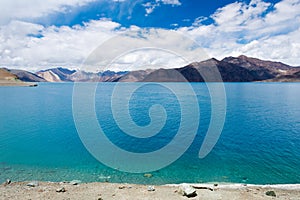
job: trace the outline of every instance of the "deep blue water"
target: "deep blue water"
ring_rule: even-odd
[[[192,83],[200,109],[200,121],[195,118],[190,119],[191,128],[194,123],[199,123],[197,134],[188,150],[177,161],[166,167],[153,172],[153,177],[145,178],[142,173],[126,173],[108,167],[96,160],[85,148],[77,132],[73,117],[72,106],[73,83],[40,83],[37,88],[21,87],[0,87],[0,183],[9,178],[14,181],[31,180],[61,181],[77,179],[87,182],[101,181],[155,184],[190,182],[239,182],[261,184],[300,183],[300,84],[294,83],[225,83],[227,106],[225,124],[221,135],[216,145],[208,155],[201,160],[198,156],[199,150],[209,126],[211,114],[211,99],[205,84],[201,83]],[[136,90],[129,99],[129,112],[134,122],[140,126],[146,126],[150,123],[149,110],[152,104],[159,104],[164,107],[167,118],[166,122],[158,134],[148,138],[136,138],[125,133],[115,121],[112,113],[111,100],[115,83],[102,83],[95,92],[95,110],[98,121],[106,135],[114,144],[127,151],[138,153],[145,153],[159,150],[170,143],[175,137],[181,122],[180,102],[170,90],[158,84],[148,84]],[[192,112],[194,108],[190,100],[191,96],[187,95],[183,100]],[[168,83],[181,89],[183,83]],[[83,118],[88,119],[88,115],[83,112]],[[124,98],[119,93],[118,98]]]

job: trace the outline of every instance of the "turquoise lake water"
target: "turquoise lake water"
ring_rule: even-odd
[[[200,119],[197,134],[188,150],[177,160],[165,168],[152,172],[153,177],[145,178],[143,173],[126,173],[108,167],[101,163],[88,152],[80,139],[73,118],[72,105],[73,83],[40,83],[37,88],[21,87],[0,87],[0,182],[4,182],[8,177],[14,181],[34,180],[55,181],[67,181],[78,179],[84,182],[105,181],[150,184],[158,184],[192,182],[200,183],[205,182],[230,182],[264,184],[275,184],[300,183],[300,84],[294,83],[225,83],[227,106],[225,124],[221,135],[215,147],[205,158],[199,159],[198,154],[209,125],[211,113],[211,100],[206,85],[202,83],[192,83],[200,109]],[[179,106],[180,102],[171,91],[157,84],[148,84],[135,91],[129,102],[130,114],[135,123],[141,126],[145,126],[150,123],[149,109],[152,104],[161,104],[165,109],[167,120],[159,134],[150,138],[134,138],[123,133],[114,120],[111,109],[111,97],[115,83],[101,83],[95,93],[95,108],[97,118],[107,136],[114,144],[127,151],[139,153],[144,153],[159,150],[169,143],[175,136],[181,121]],[[187,83],[169,83],[178,88]],[[196,119],[189,119],[192,125]],[[189,102],[189,95],[184,101]]]

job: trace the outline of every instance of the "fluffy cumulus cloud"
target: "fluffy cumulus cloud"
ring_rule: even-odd
[[[90,54],[83,67],[89,70],[101,66],[101,70],[110,69],[122,71],[123,70],[134,70],[145,69],[172,68],[185,65],[194,62],[207,59],[209,58],[200,46],[196,45],[195,41],[175,31],[153,28],[145,30],[143,29],[137,29],[136,27],[132,27],[122,34],[120,34],[106,41]]]
[[[274,5],[272,5],[261,0],[253,0],[248,4],[239,1],[218,9],[211,17],[214,23],[207,25],[202,24],[201,20],[196,21],[192,27],[183,27],[178,30],[193,38],[212,56],[219,58],[226,56],[236,56],[242,54],[257,57],[264,59],[270,59],[285,62],[292,65],[300,66],[300,22],[300,0],[284,0]]]
[[[81,26],[68,27],[68,26],[57,27],[53,26],[47,27],[31,23],[19,21],[12,21],[8,24],[0,28],[0,40],[1,44],[0,49],[0,58],[2,66],[15,67],[25,67],[34,70],[52,66],[61,66],[78,67],[90,53],[94,49],[100,44],[111,37],[116,33],[115,29],[119,27],[119,24],[103,18],[102,20],[92,21]]]

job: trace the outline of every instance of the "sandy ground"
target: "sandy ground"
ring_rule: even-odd
[[[26,82],[16,81],[8,81],[0,80],[0,86],[37,86],[37,83]]]
[[[279,185],[269,186],[247,185],[247,186],[239,184],[231,185],[221,185],[215,186],[212,184],[190,184],[196,187],[197,196],[189,198],[178,193],[179,185],[174,185],[154,186],[155,191],[148,191],[148,186],[146,185],[123,184],[111,183],[83,183],[76,185],[72,185],[68,183],[39,182],[39,185],[35,187],[31,187],[27,186],[28,182],[15,182],[7,185],[3,184],[0,187],[0,199],[3,200],[19,199],[26,200],[44,199],[67,200],[79,199],[90,200],[100,200],[113,199],[120,200],[143,199],[148,200],[164,199],[168,200],[185,199],[201,199],[226,200],[269,199],[279,199],[300,200],[300,185]],[[265,193],[270,190],[274,191],[277,197],[267,196]],[[57,189],[65,188],[65,192],[57,192]]]
[[[20,81],[8,81],[0,80],[0,86],[26,86],[24,87],[29,86],[33,86],[31,87],[36,86],[37,86],[37,83],[24,82]]]

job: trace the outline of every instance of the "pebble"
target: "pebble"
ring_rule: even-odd
[[[35,187],[39,186],[39,185],[38,181],[32,181],[34,182],[30,182],[26,185],[30,187]]]
[[[4,186],[11,184],[11,180],[9,179],[7,179],[4,184]]]
[[[62,192],[66,192],[65,188],[63,187],[58,189],[55,191],[59,193]]]
[[[72,185],[77,185],[81,183],[81,181],[79,180],[73,180],[69,183]]]
[[[125,189],[125,186],[119,186],[119,189]]]
[[[149,173],[145,174],[144,173],[144,177],[151,178],[153,175]]]
[[[267,196],[271,196],[276,197],[276,193],[273,191],[268,191],[265,193]]]
[[[155,191],[155,190],[154,186],[148,186],[147,189],[147,191]]]

